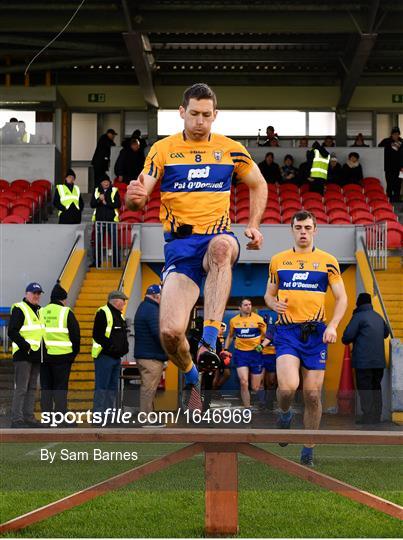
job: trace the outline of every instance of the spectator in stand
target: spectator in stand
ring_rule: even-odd
[[[347,162],[343,165],[341,173],[342,185],[351,184],[361,184],[361,180],[363,179],[363,174],[362,167],[359,161],[360,157],[356,151],[349,153]]]
[[[357,388],[359,393],[363,416],[357,420],[356,424],[372,424],[381,422],[382,404],[382,396],[381,383],[386,365],[384,341],[389,335],[389,330],[383,318],[374,311],[371,300],[371,295],[367,293],[362,293],[357,296],[356,308],[353,312],[353,316],[346,328],[342,337],[342,342],[347,345],[353,342],[352,359],[352,367],[355,368]]]
[[[302,162],[299,167],[298,170],[297,177],[298,185],[301,186],[304,184],[309,182],[310,173],[312,165],[313,155],[312,153],[309,149],[306,153],[306,161]]]
[[[280,168],[278,164],[274,162],[274,156],[272,152],[267,152],[263,161],[258,164],[260,170],[267,183],[275,183],[281,181],[281,173]]]
[[[140,374],[141,379],[140,396],[140,411],[148,413],[154,410],[153,403],[163,372],[164,364],[168,359],[166,354],[161,345],[159,329],[159,306],[161,295],[161,288],[157,283],[147,288],[144,300],[140,304],[136,312],[134,320],[135,344],[134,354]]]
[[[369,147],[369,145],[367,144],[365,144],[364,137],[362,133],[358,133],[356,137],[352,146],[353,147]]]
[[[68,169],[66,175],[64,184],[59,184],[56,186],[53,203],[54,207],[58,210],[59,224],[81,224],[81,219],[82,211],[84,207],[84,202],[79,187],[75,185],[76,175],[73,169]]]
[[[140,147],[139,151],[144,161],[145,161],[145,149],[147,146],[147,140],[146,138],[141,136],[141,132],[139,129],[135,129],[137,130],[134,130],[130,138],[131,139],[136,139],[139,141]]]
[[[102,259],[102,247],[106,249],[106,239],[108,236],[111,241],[112,257],[112,263],[114,267],[119,266],[119,256],[117,242],[117,223],[119,220],[119,210],[121,203],[118,189],[112,186],[110,178],[105,174],[101,178],[100,186],[96,188],[92,197],[90,205],[94,210],[92,221],[95,222],[96,232],[95,234],[96,238],[94,245],[93,258],[93,262],[91,266],[96,266],[97,262],[97,251],[98,253],[98,264]]]
[[[128,185],[132,179],[136,179],[142,170],[144,165],[144,156],[142,156],[140,149],[140,144],[139,140],[134,138],[130,140],[130,144],[121,150],[115,164],[114,171],[118,181],[122,181]]]
[[[378,147],[384,147],[384,167],[387,186],[387,194],[391,202],[399,202],[400,198],[402,178],[400,176],[401,164],[403,160],[402,156],[403,148],[403,140],[400,136],[400,131],[399,127],[394,127],[391,131],[390,137],[384,139],[379,143]]]
[[[262,144],[260,141],[260,131],[259,129],[257,140],[257,145],[260,146],[279,146],[278,141],[278,137],[277,132],[276,134],[273,126],[268,126],[266,129],[266,138],[264,142]]]
[[[309,141],[307,137],[302,137],[299,141],[298,147],[301,148],[308,148],[309,146]]]
[[[328,171],[327,183],[341,185],[342,171],[342,167],[338,161],[336,154],[333,152],[331,154]]]
[[[292,155],[286,154],[284,158],[284,164],[281,168],[282,182],[284,183],[288,182],[289,183],[298,183],[297,179],[298,171],[294,166],[294,160]]]
[[[13,117],[7,122],[2,129],[2,144],[7,144],[9,145],[14,144],[18,144],[19,140],[18,135],[18,122],[17,118]]]
[[[109,168],[110,161],[111,147],[115,146],[114,138],[118,134],[112,129],[108,129],[106,133],[101,136],[98,141],[91,163],[94,169],[94,174],[95,186],[99,185],[101,181],[103,176]]]
[[[41,424],[34,417],[35,398],[41,362],[43,361],[44,347],[44,328],[40,304],[40,296],[44,291],[39,283],[34,282],[27,285],[24,299],[20,302],[16,303],[12,306],[8,329],[8,336],[12,343],[12,351],[14,367],[14,390],[11,408],[11,428],[41,427]]]
[[[332,136],[326,136],[322,144],[322,146],[327,147],[335,147],[335,142]]]

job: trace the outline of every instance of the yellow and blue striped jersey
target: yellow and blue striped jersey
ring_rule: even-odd
[[[241,316],[240,314],[234,317],[230,321],[230,333],[235,336],[235,349],[242,351],[250,351],[254,350],[256,346],[260,345],[261,341],[264,339],[266,330],[266,325],[263,318],[259,315],[253,312],[248,316]]]
[[[278,299],[282,301],[288,300],[288,308],[284,314],[279,314],[278,324],[286,324],[301,323],[309,321],[326,321],[325,306],[325,295],[328,285],[342,281],[339,265],[335,257],[326,252],[314,247],[310,253],[298,253],[293,249],[281,252],[273,256],[270,263],[269,282],[278,286]]]
[[[242,177],[249,173],[253,166],[253,162],[247,150],[239,143],[223,135],[212,133],[207,141],[198,142],[186,139],[184,132],[163,138],[155,143],[150,150],[146,160],[143,172],[161,181],[161,199],[160,218],[165,232],[175,232],[180,225],[193,225],[193,234],[215,234],[230,231],[230,198],[231,180],[234,173],[242,182]]]

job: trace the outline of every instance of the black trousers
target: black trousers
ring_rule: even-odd
[[[374,369],[356,369],[356,383],[360,398],[362,412],[364,417],[379,422],[380,420],[382,409],[382,398],[381,383],[384,372],[384,368],[376,368]]]
[[[60,412],[64,414],[67,410],[67,399],[69,378],[71,369],[71,362],[64,362],[56,363],[47,362],[41,364],[40,372],[41,392],[41,408],[42,412]]]
[[[402,179],[399,178],[399,170],[395,171],[385,171],[385,175],[387,186],[387,194],[389,198],[392,202],[399,202],[400,198],[401,187]]]

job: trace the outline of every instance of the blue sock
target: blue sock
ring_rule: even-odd
[[[303,447],[301,451],[301,457],[312,457],[313,455],[313,448],[311,448],[303,446]]]
[[[186,384],[190,384],[194,385],[198,383],[199,379],[199,373],[195,365],[193,365],[191,370],[188,372],[184,374]]]
[[[219,329],[214,326],[206,325],[204,325],[203,329],[202,340],[208,344],[211,348],[215,350],[219,331]]]
[[[290,420],[292,416],[292,412],[290,408],[287,412],[285,412],[281,411],[281,419],[285,421],[286,421]]]

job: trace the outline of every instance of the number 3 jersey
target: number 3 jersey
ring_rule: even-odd
[[[247,150],[239,143],[223,135],[212,133],[208,140],[200,142],[188,140],[183,132],[167,137],[155,143],[150,150],[146,160],[143,172],[161,181],[161,200],[160,217],[165,233],[175,232],[180,225],[193,225],[193,234],[217,234],[230,231],[230,201],[231,179],[235,173],[239,181],[252,170],[253,162]]]
[[[326,252],[314,247],[311,253],[298,253],[293,249],[278,253],[271,258],[269,274],[269,282],[278,286],[278,299],[282,301],[288,300],[288,308],[284,314],[279,314],[278,324],[286,324],[303,323],[309,321],[319,321],[324,322],[326,318],[325,309],[325,294],[329,285],[342,281],[339,265],[335,257]]]

